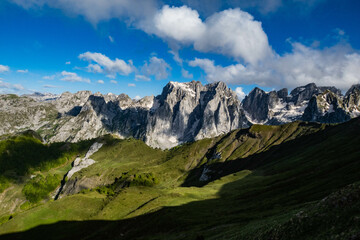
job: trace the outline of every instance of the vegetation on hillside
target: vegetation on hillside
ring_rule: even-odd
[[[190,143],[165,151],[150,148],[140,141],[132,139],[121,140],[115,139],[110,140],[96,153],[92,157],[96,163],[74,174],[72,178],[85,179],[92,183],[96,182],[98,186],[90,190],[45,203],[18,214],[1,225],[0,234],[18,231],[20,232],[1,236],[3,239],[29,238],[41,238],[46,231],[54,239],[81,238],[94,239],[214,239],[358,239],[360,235],[360,194],[360,161],[360,119],[354,119],[346,123],[337,125],[329,125],[301,122],[296,122],[279,126],[253,126],[248,129],[240,129],[218,137]],[[200,180],[203,175],[208,176]]]
[[[56,174],[54,175],[49,175],[45,177],[41,176],[43,175],[38,175],[26,183],[22,191],[24,195],[25,195],[27,200],[32,203],[36,203],[43,199],[47,198],[49,194],[50,193],[56,189],[59,185],[62,177]]]
[[[23,176],[31,173],[35,171],[46,171],[63,164],[69,160],[73,155],[85,150],[89,147],[89,142],[86,141],[75,144],[61,143],[55,143],[47,145],[42,143],[39,139],[31,135],[27,131],[23,135],[15,136],[2,141],[0,141],[0,176],[8,178],[15,176]]]

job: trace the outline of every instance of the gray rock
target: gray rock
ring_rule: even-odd
[[[241,104],[234,92],[221,82],[203,85],[199,82],[193,81],[185,83],[169,82],[158,97],[150,96],[137,100],[132,99],[126,94],[115,95],[110,93],[105,95],[98,93],[93,94],[89,91],[81,91],[73,94],[66,92],[59,96],[36,93],[30,95],[19,97],[15,95],[0,95],[0,134],[11,134],[31,129],[37,131],[46,142],[68,141],[73,142],[97,137],[106,134],[113,134],[123,138],[131,137],[143,140],[150,146],[164,148],[170,148],[182,143],[219,135],[230,131],[234,129],[246,127],[253,123],[270,124],[280,124],[298,120],[314,121],[331,123],[346,121],[353,117],[360,116],[360,85],[353,85],[343,97],[340,90],[334,87],[318,87],[313,83],[293,89],[289,95],[287,88],[276,91],[266,92],[258,88],[254,88]]]

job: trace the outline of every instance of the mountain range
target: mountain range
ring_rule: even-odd
[[[95,93],[88,91],[80,91],[73,94],[68,92],[58,95],[36,93],[22,96],[12,95],[0,95],[0,135],[12,134],[30,129],[37,131],[46,142],[76,141],[94,138],[110,133],[123,138],[131,137],[145,141],[149,146],[163,148],[170,148],[183,143],[216,136],[240,128],[248,127],[254,124],[269,124],[276,125],[300,120],[327,123],[341,123],[360,115],[360,85],[353,85],[343,96],[340,90],[334,87],[318,87],[313,83],[293,89],[288,95],[288,89],[266,92],[258,88],[253,89],[241,103],[235,93],[222,82],[203,85],[199,82],[193,81],[188,83],[168,82],[159,96],[148,96],[138,100],[132,99],[124,93],[119,95]]]

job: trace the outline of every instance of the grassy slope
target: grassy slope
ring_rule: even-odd
[[[200,235],[208,239],[303,239],[304,234],[313,233],[309,238],[325,237],[343,233],[338,239],[345,239],[360,230],[352,224],[347,224],[343,219],[355,219],[359,216],[359,204],[354,204],[347,210],[338,209],[335,220],[329,221],[334,214],[325,207],[321,213],[314,213],[314,208],[319,200],[347,185],[360,180],[359,143],[360,119],[356,119],[336,127],[298,122],[281,126],[254,126],[247,130],[239,130],[214,139],[207,139],[164,152],[148,148],[137,140],[125,140],[112,142],[95,154],[93,158],[99,162],[78,173],[78,177],[91,177],[100,173],[104,183],[109,182],[120,173],[128,171],[153,172],[161,178],[160,184],[154,187],[133,187],[121,190],[116,196],[107,197],[96,192],[75,195],[41,205],[19,214],[0,227],[0,233],[26,230],[41,224],[55,223],[60,220],[93,220],[82,222],[63,222],[37,227],[21,234],[9,235],[9,239],[16,238],[41,237],[44,232],[50,233],[56,239],[85,237],[108,239],[132,239],[139,238],[150,239],[195,239]],[[212,171],[212,179],[218,179],[200,188],[191,186],[203,186],[198,180],[205,162]],[[312,225],[292,224],[291,219],[300,220],[303,216],[297,217],[300,210],[318,221]],[[220,159],[211,159],[218,152],[222,153]],[[334,226],[330,232],[326,227]],[[143,154],[139,159],[136,153]],[[100,219],[113,220],[117,221],[104,221]]]
[[[43,144],[33,132],[28,131],[14,136],[9,136],[4,140],[0,141],[0,179],[2,179],[0,182],[0,222],[4,222],[7,218],[12,217],[23,210],[20,206],[25,203],[26,199],[22,191],[26,183],[30,181],[31,175],[40,175],[45,176],[57,174],[62,177],[71,167],[71,163],[77,154],[83,154],[89,147],[92,141],[86,141],[77,144],[59,143],[48,145]],[[27,207],[31,207],[31,204],[27,204]],[[7,184],[4,185],[4,180]]]

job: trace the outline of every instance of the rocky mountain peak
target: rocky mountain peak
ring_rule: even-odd
[[[354,84],[354,86],[353,84],[347,92],[346,91],[345,97],[347,97],[352,94],[359,94],[360,92],[360,84]]]
[[[255,122],[259,122],[264,121],[266,120],[268,116],[269,106],[269,97],[267,93],[261,89],[257,87],[255,87],[244,99],[242,103],[243,108],[251,119],[250,121]]]

